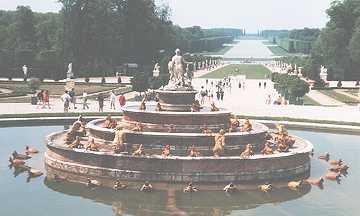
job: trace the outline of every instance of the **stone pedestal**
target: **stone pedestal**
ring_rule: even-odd
[[[70,91],[71,89],[75,88],[75,81],[72,79],[67,79],[65,87],[65,91],[66,90]]]
[[[172,91],[168,90],[156,90],[158,91],[154,91],[158,94],[159,101],[163,110],[166,111],[184,112],[188,112],[191,111],[191,106],[194,100],[195,100],[195,96],[198,92],[194,90],[183,90],[185,91],[180,90],[176,90]]]

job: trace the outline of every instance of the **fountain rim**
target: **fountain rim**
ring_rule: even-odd
[[[225,115],[232,114],[232,112],[224,109],[220,109],[220,111],[212,112],[186,112],[166,111],[153,111],[143,110],[139,110],[139,106],[135,105],[129,105],[127,106],[121,107],[122,112],[125,114],[127,113],[125,112],[132,113],[141,113],[161,115],[166,116],[174,115],[187,116],[185,115],[194,116],[208,116]]]

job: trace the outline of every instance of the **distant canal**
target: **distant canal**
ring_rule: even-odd
[[[115,192],[110,189],[95,189],[91,190],[82,185],[66,183],[56,183],[47,181],[44,176],[27,181],[27,173],[16,173],[8,167],[8,160],[12,151],[23,152],[27,144],[38,148],[42,152],[28,161],[29,166],[44,170],[43,157],[45,136],[50,133],[65,129],[64,127],[54,126],[45,127],[22,127],[0,128],[1,147],[0,154],[0,216],[79,216],[83,215],[90,216],[135,215],[143,216],[180,215],[201,215],[208,216],[233,215],[300,216],[305,215],[328,216],[358,216],[360,211],[359,199],[360,189],[359,185],[360,179],[360,136],[299,131],[290,131],[291,134],[298,135],[314,143],[316,155],[325,152],[330,152],[334,159],[342,158],[350,167],[348,177],[343,177],[340,183],[325,181],[323,191],[317,187],[306,187],[299,191],[291,191],[287,189],[276,189],[267,195],[256,191],[240,191],[237,195],[229,196],[222,192],[209,192],[203,191],[193,194],[184,194],[180,191],[157,191],[145,194],[137,191],[128,190]],[[312,165],[312,177],[317,178],[324,174],[328,166],[325,162],[313,158]],[[196,185],[201,189],[202,185]]]

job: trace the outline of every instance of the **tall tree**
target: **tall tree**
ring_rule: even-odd
[[[35,49],[36,47],[36,37],[34,19],[34,15],[30,7],[26,6],[18,6],[17,9],[16,15],[15,30],[16,36],[15,34],[16,40],[16,48],[21,49]]]

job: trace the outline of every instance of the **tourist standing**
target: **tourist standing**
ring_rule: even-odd
[[[267,105],[271,105],[271,95],[268,95],[267,100],[266,98],[266,103]]]
[[[220,99],[220,92],[219,88],[216,92],[217,101],[221,100]]]
[[[98,103],[99,107],[99,112],[103,112],[104,102],[104,98],[102,94],[99,94],[97,98]]]
[[[44,90],[42,90],[38,92],[37,95],[38,103],[36,108],[38,109],[41,104],[42,106],[43,102],[43,94]]]
[[[119,100],[120,107],[121,107],[125,106],[126,102],[126,99],[124,95],[122,94],[120,95],[118,100]]]
[[[77,109],[76,104],[76,96],[74,88],[73,87],[69,93],[71,99],[71,103],[73,103],[74,109]]]
[[[260,89],[262,86],[261,80],[258,85]]]
[[[50,110],[51,109],[49,101],[49,92],[50,91],[46,90],[44,91],[43,92],[43,97],[42,95],[43,99],[43,107],[41,108],[45,108],[46,104]]]
[[[64,108],[64,112],[68,112],[71,99],[70,94],[69,96],[68,91],[65,91],[63,95],[62,94],[61,98],[63,102]]]
[[[116,107],[115,106],[116,96],[114,92],[115,91],[111,91],[110,96],[110,109],[114,109],[115,111]]]
[[[89,107],[87,103],[87,93],[88,92],[84,91],[82,97],[83,110],[88,109],[89,109]]]
[[[224,92],[222,88],[220,91],[220,98],[222,102],[224,98]]]
[[[205,90],[204,91],[204,86],[202,86],[201,89],[200,94],[201,102],[202,106],[204,104],[204,100],[207,94]]]
[[[265,90],[267,86],[267,84],[266,80],[263,85],[264,87]]]

